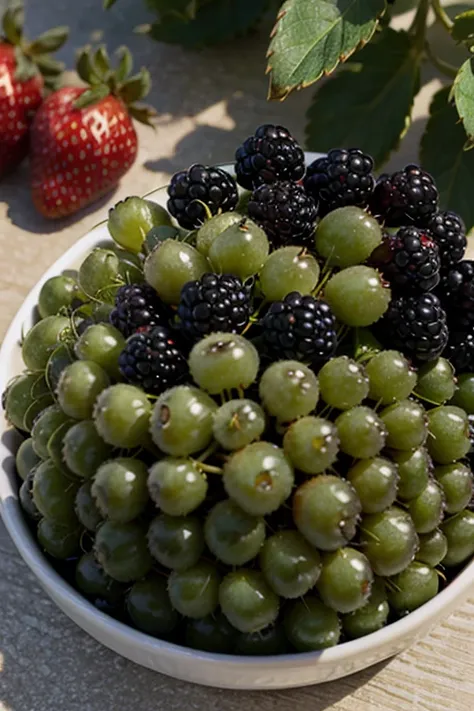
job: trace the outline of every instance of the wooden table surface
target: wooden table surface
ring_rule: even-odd
[[[474,711],[474,600],[468,603],[407,652],[394,659],[346,679],[305,689],[276,692],[233,692],[208,689],[176,681],[141,668],[104,649],[68,620],[47,598],[21,560],[4,528],[0,523],[0,711],[111,711],[134,708],[144,711],[232,711],[245,708],[249,711],[291,711],[306,708],[310,711]],[[129,28],[138,21],[134,0],[122,0],[108,20],[106,39],[114,47],[127,41],[142,63],[150,66],[155,83],[151,101],[161,113],[156,133],[140,127],[141,148],[136,165],[115,194],[76,219],[52,224],[36,216],[29,200],[27,165],[0,186],[0,338],[27,293],[48,266],[73,242],[106,216],[107,207],[131,192],[140,194],[165,183],[171,173],[194,162],[220,162],[230,159],[237,144],[262,122],[278,122],[289,126],[298,138],[303,138],[305,112],[312,91],[301,92],[283,104],[266,104],[263,74],[264,42],[247,43],[244,59],[237,42],[216,53],[211,50],[193,56],[176,47],[159,46],[131,36]],[[53,24],[71,24],[75,29],[75,46],[85,43],[100,23],[97,13],[98,0],[84,0],[80,3],[45,0],[41,3],[29,2],[30,31],[38,33]],[[399,154],[392,159],[391,167],[416,159],[416,146],[423,127],[430,95],[440,84],[435,77],[416,99],[414,124]],[[71,66],[71,52],[62,55]]]

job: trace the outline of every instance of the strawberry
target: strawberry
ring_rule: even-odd
[[[80,77],[90,84],[89,88],[63,88],[48,96],[35,116],[31,131],[31,181],[33,202],[40,213],[47,218],[58,218],[72,214],[96,200],[114,187],[131,167],[137,157],[138,139],[131,117],[150,125],[153,109],[133,103],[148,94],[150,86],[150,74],[145,68],[131,78],[132,58],[127,49],[123,47],[117,70],[112,72],[106,50],[102,46],[93,54],[90,49],[84,50],[79,57],[77,69]]]
[[[45,82],[42,71],[49,83],[61,73],[62,65],[50,58],[49,53],[58,49],[67,40],[68,30],[63,27],[54,29],[42,35],[35,41],[29,42],[24,39],[22,30],[23,12],[19,5],[5,12],[2,23],[4,36],[0,42],[0,178],[19,164],[27,154],[29,141],[29,126],[35,112],[41,104]]]

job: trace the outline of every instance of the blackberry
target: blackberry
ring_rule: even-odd
[[[401,227],[395,235],[385,235],[382,244],[375,249],[370,258],[370,264],[378,268],[389,282],[393,291],[414,292],[421,291],[425,292],[430,291],[436,287],[440,280],[440,260],[438,248],[436,244],[428,233],[416,227]]]
[[[310,246],[314,248],[313,234],[317,216],[316,204],[311,196],[307,195],[302,186],[288,181],[278,181],[271,185],[262,185],[254,191],[248,204],[248,214],[266,233],[275,246],[288,245],[301,245],[309,242]]]
[[[433,215],[427,224],[428,229],[432,235],[439,249],[442,266],[447,268],[461,261],[464,255],[466,249],[467,243],[464,224],[461,218],[455,213],[447,211],[445,212],[439,212]]]
[[[191,230],[201,226],[209,216],[209,212],[214,216],[220,211],[224,212],[231,211],[236,207],[238,200],[238,192],[236,183],[233,177],[225,171],[217,167],[207,167],[200,164],[194,164],[188,170],[179,172],[173,175],[168,190],[169,199],[167,205],[169,211],[177,220],[183,228]]]
[[[226,274],[222,275],[210,273],[203,275],[200,280],[188,282],[182,289],[180,302],[177,312],[181,330],[186,337],[197,340],[212,332],[227,332],[236,333],[241,331],[249,320],[251,309],[250,305],[249,290],[238,277]]]
[[[474,372],[474,329],[467,331],[462,331],[450,330],[449,341],[443,355],[450,361],[457,374],[465,372]]]
[[[121,287],[116,294],[115,307],[110,314],[110,323],[119,330],[126,338],[140,329],[162,325],[166,322],[167,318],[166,308],[159,298],[155,290],[149,284],[129,284]]]
[[[439,296],[448,315],[449,321],[455,326],[455,330],[464,330],[474,325],[474,260],[465,260],[456,264],[443,273],[439,288]]]
[[[446,322],[446,315],[436,295],[430,293],[413,296],[402,296],[392,301],[386,314],[377,326],[377,335],[380,341],[390,348],[398,349],[410,358],[416,361],[428,361],[433,360],[440,356],[448,342],[448,330]]]
[[[337,342],[335,318],[328,304],[309,295],[303,296],[298,292],[291,292],[281,301],[273,302],[262,320],[262,329],[263,341],[270,355],[279,358],[293,359],[316,363],[321,363],[332,357],[336,349]]]
[[[132,335],[128,340],[124,349],[119,357],[119,363],[120,371],[128,382],[141,386],[146,393],[153,394],[158,394],[182,381],[188,374],[187,362],[185,358],[177,347],[169,331],[165,327],[157,326],[148,330]]]
[[[403,170],[396,172],[391,175],[385,174],[381,175],[376,184],[370,205],[371,213],[378,217],[388,226],[401,226],[409,224],[424,226],[436,212],[438,208],[439,197],[437,189],[431,176],[416,165],[408,165]]]
[[[358,149],[333,149],[328,152],[327,156],[317,159],[308,167],[304,181],[304,188],[319,204],[319,213],[324,215],[337,208],[349,205],[353,205],[365,208],[368,204],[374,189],[375,181],[372,174],[373,164],[372,158]]]
[[[298,181],[303,177],[305,170],[304,152],[286,128],[278,125],[264,124],[257,129],[254,136],[249,137],[237,150],[235,156],[236,161],[235,166],[237,181],[242,187],[251,190],[263,184],[268,184],[280,180]]]

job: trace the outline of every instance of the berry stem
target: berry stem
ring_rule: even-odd
[[[218,448],[218,446],[219,446],[217,442],[212,442],[196,459],[195,461],[200,463],[201,464],[205,462]]]
[[[323,273],[324,275],[319,284],[317,284],[315,288],[311,293],[313,296],[317,296],[323,289],[326,284],[329,280],[332,275],[333,269],[329,268],[327,272],[324,274],[324,267],[323,269]]]
[[[238,396],[240,399],[244,399],[245,397],[244,387],[240,386],[237,388]]]
[[[223,468],[203,463],[193,459],[192,461],[194,462],[199,470],[206,473],[221,475],[223,474]]]
[[[250,317],[249,321],[243,330],[240,335],[245,335],[245,334],[251,327],[254,324],[259,320],[258,318],[260,313],[262,309],[266,304],[267,303],[266,299],[263,299],[263,300],[257,308]]]
[[[413,391],[413,395],[418,399],[434,406],[437,408],[441,406],[441,403],[431,400],[421,395],[415,391]]]

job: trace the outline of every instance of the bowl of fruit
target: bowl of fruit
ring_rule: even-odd
[[[265,125],[237,149],[235,165],[212,167],[195,165],[174,175],[168,187],[116,204],[108,218],[66,252],[33,289],[14,320],[2,345],[0,375],[4,414],[1,445],[0,502],[2,518],[23,558],[59,607],[93,637],[133,661],[181,679],[228,688],[279,688],[317,683],[348,675],[400,652],[467,597],[474,581],[470,414],[474,413],[473,263],[464,258],[467,242],[460,217],[440,210],[432,178],[416,165],[375,179],[372,160],[358,149],[336,149],[323,156],[306,156],[285,128]]]

